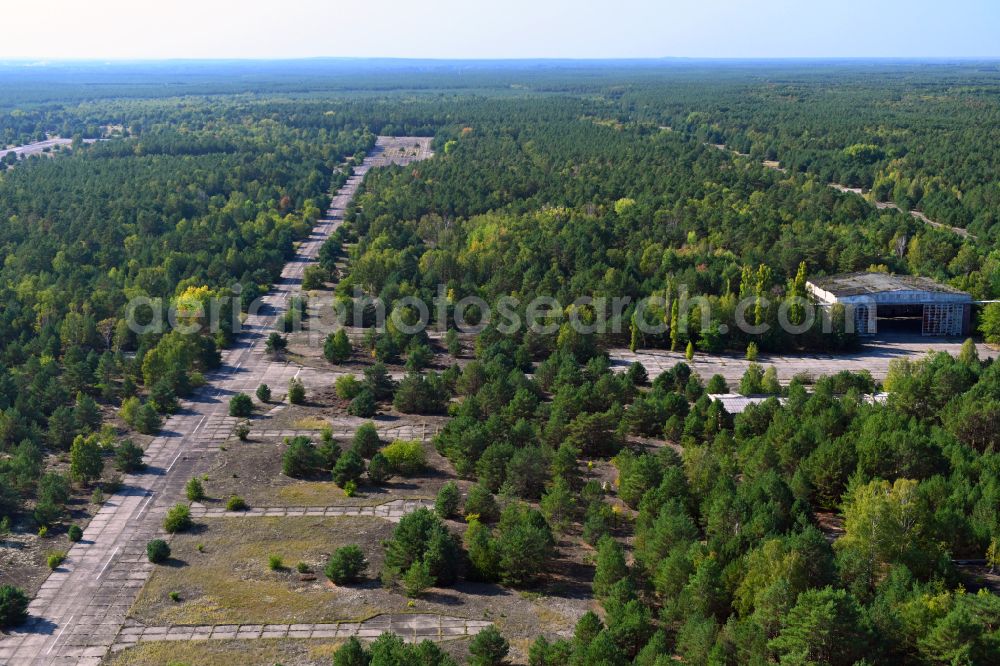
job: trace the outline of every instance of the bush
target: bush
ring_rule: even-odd
[[[415,563],[420,563],[426,567],[431,579],[430,585],[446,585],[455,581],[463,558],[461,547],[457,540],[448,530],[440,518],[426,508],[422,508],[404,516],[397,525],[390,540],[385,542],[385,558],[382,576],[383,583],[390,585],[406,574],[410,574]],[[418,571],[411,574],[416,577],[421,573]]]
[[[335,392],[338,397],[345,400],[353,400],[364,388],[363,384],[352,375],[342,375],[335,380]]]
[[[165,414],[176,412],[179,406],[177,399],[176,393],[170,381],[164,378],[157,381],[150,390],[149,399],[150,403],[155,407],[158,412]]]
[[[505,471],[505,494],[511,493],[526,499],[536,500],[541,496],[548,472],[545,453],[540,447],[530,446],[516,450],[507,463]]]
[[[391,467],[385,456],[380,453],[376,453],[371,459],[368,468],[368,476],[371,482],[375,485],[381,485],[390,479],[393,475]]]
[[[244,393],[240,392],[233,396],[229,403],[229,415],[233,417],[245,418],[251,416],[253,409],[253,403],[251,398]]]
[[[593,593],[599,599],[606,599],[614,585],[628,576],[628,569],[623,548],[619,543],[610,537],[605,537],[599,542],[597,559],[593,583]]]
[[[371,659],[370,655],[362,644],[356,637],[352,636],[342,645],[335,652],[333,658],[333,666],[369,666]]]
[[[389,374],[384,364],[380,361],[365,368],[363,384],[372,392],[375,401],[390,399],[395,388],[395,383]]]
[[[368,563],[362,550],[356,545],[349,545],[337,549],[330,557],[324,571],[325,575],[333,582],[339,585],[350,583],[356,583],[367,569]]]
[[[134,427],[138,419],[138,413],[142,403],[138,397],[133,396],[125,399],[122,403],[119,412],[119,414],[126,423]]]
[[[175,533],[184,531],[190,529],[193,524],[190,514],[190,510],[188,506],[181,504],[177,504],[168,511],[165,517],[163,525],[164,529],[169,533]]]
[[[143,458],[144,452],[142,448],[136,445],[130,440],[123,440],[115,450],[115,465],[116,469],[124,473],[131,473],[140,470],[144,468]]]
[[[588,507],[586,516],[583,523],[582,536],[585,541],[592,545],[596,545],[604,536],[608,535],[614,520],[614,515],[612,509],[606,504],[602,502],[594,502]]]
[[[271,389],[266,383],[262,383],[257,387],[255,394],[258,399],[263,403],[268,403],[271,399]]]
[[[58,502],[50,498],[39,495],[33,514],[35,521],[41,526],[46,527],[55,523],[64,515],[64,506],[63,502]]]
[[[433,373],[426,377],[417,372],[408,372],[397,388],[393,400],[393,405],[398,411],[408,414],[437,414],[446,412],[449,395],[439,375]]]
[[[352,351],[352,347],[344,329],[342,328],[335,333],[328,335],[325,341],[323,350],[324,356],[330,363],[337,364],[343,363],[350,358]]]
[[[427,344],[414,341],[409,346],[406,351],[407,357],[405,366],[408,370],[415,371],[419,371],[429,366],[433,360],[435,354]]]
[[[348,414],[362,418],[372,418],[377,412],[377,403],[372,392],[368,388],[363,388],[351,401],[348,410]]]
[[[485,448],[476,464],[476,475],[479,481],[493,492],[499,491],[506,478],[508,462],[512,459],[516,451],[514,446],[508,442],[494,442]]]
[[[47,557],[47,566],[52,570],[57,569],[66,559],[66,551],[57,551],[50,553]]]
[[[572,645],[567,639],[560,639],[551,643],[543,636],[538,636],[529,649],[528,662],[530,666],[545,666],[570,663],[570,659],[572,651]],[[634,663],[640,666],[652,666],[653,660],[641,661],[637,659]],[[656,653],[656,655],[668,653],[665,647]]]
[[[296,378],[292,378],[289,382],[288,395],[288,400],[290,404],[300,405],[304,404],[306,395],[305,388],[301,381]]]
[[[1000,344],[1000,303],[989,303],[983,309],[980,318],[979,330],[983,334],[985,341],[991,344]]]
[[[511,504],[503,511],[496,541],[502,583],[513,586],[522,586],[532,584],[553,556],[555,542],[549,526],[540,512],[525,505]]]
[[[322,434],[322,443],[317,448],[317,453],[318,459],[323,470],[332,470],[341,454],[341,450],[337,442],[333,440],[332,434],[327,427]]]
[[[161,539],[155,539],[148,542],[146,548],[147,557],[150,563],[158,564],[166,561],[171,556],[171,550],[167,542]]]
[[[24,622],[27,618],[27,610],[29,602],[27,595],[21,589],[8,585],[2,585],[0,588],[0,629],[4,629],[15,626]]]
[[[205,493],[204,488],[201,482],[198,478],[192,478],[187,483],[185,489],[187,500],[194,502],[200,502],[205,499]]]
[[[286,441],[288,445],[283,455],[282,462],[282,472],[287,476],[295,478],[307,477],[317,473],[323,466],[323,460],[313,443],[306,436],[297,436]]]
[[[553,482],[548,490],[541,499],[540,508],[552,527],[559,532],[566,532],[576,515],[577,511],[576,496],[565,478],[557,477]]]
[[[233,495],[227,500],[226,507],[226,511],[246,511],[249,507],[243,498],[237,495]]]
[[[318,265],[310,265],[305,268],[301,287],[305,291],[309,291],[322,289],[326,280],[329,276],[328,272]]]
[[[68,529],[67,535],[68,539],[72,542],[79,542],[82,538],[83,534],[83,530],[77,525],[71,525]]]
[[[408,666],[457,666],[457,662],[434,643],[427,638],[418,644],[407,645],[397,634],[385,632],[375,639],[367,650],[357,638],[351,637],[333,654],[333,666],[387,666],[391,665]]]
[[[136,421],[133,425],[140,433],[144,434],[151,435],[158,431],[161,425],[162,421],[161,417],[151,403],[144,403],[138,410]]]
[[[348,482],[357,482],[365,471],[365,467],[363,459],[353,450],[350,450],[339,457],[332,473],[333,480],[339,487],[344,488]]]
[[[372,458],[378,451],[382,443],[374,424],[369,422],[361,425],[355,433],[352,442],[352,449],[362,457],[368,459]]]
[[[450,481],[443,485],[437,495],[435,502],[435,512],[442,518],[446,519],[451,518],[458,514],[461,504],[461,493],[457,485],[454,481]]]
[[[729,392],[729,387],[724,377],[719,374],[715,374],[710,379],[706,387],[706,392],[710,394],[725,394]]]
[[[101,446],[94,435],[87,436],[77,435],[70,448],[70,476],[84,484],[88,484],[100,477],[103,469],[103,463]]]
[[[758,364],[751,362],[744,374],[740,382],[739,393],[745,396],[763,394],[763,381],[764,371]]]
[[[420,597],[426,590],[434,585],[434,580],[431,574],[427,562],[421,561],[414,561],[403,577],[403,586],[406,596],[412,598]]]
[[[460,354],[462,350],[462,346],[457,332],[455,329],[449,328],[445,336],[445,343],[450,355],[457,358]]]
[[[503,636],[494,626],[490,625],[479,632],[471,641],[469,646],[470,658],[469,662],[470,666],[497,666],[502,663],[509,651],[510,646],[508,641]]]
[[[761,382],[761,389],[762,393],[772,395],[781,395],[782,389],[778,379],[776,367],[770,365],[764,372]]]
[[[285,569],[282,557],[277,555],[270,555],[268,559],[268,568],[273,571],[281,571]]]
[[[426,465],[426,457],[422,442],[416,441],[397,440],[383,448],[381,452],[389,463],[391,469],[397,474],[407,476],[415,474],[423,470]]]
[[[51,524],[61,517],[70,498],[70,486],[69,481],[64,475],[53,472],[47,472],[38,479],[36,489],[37,504],[34,514],[37,521],[42,525],[47,525]],[[0,512],[5,513],[16,509],[18,505],[7,502],[3,495],[14,492],[14,488],[7,487],[4,483],[7,479],[0,478]],[[18,474],[15,463],[13,470],[8,468],[14,475]],[[9,522],[9,515],[4,518]],[[4,463],[0,463],[1,469]],[[16,457],[13,463],[17,462]]]
[[[490,528],[482,523],[476,518],[470,517],[464,539],[467,550],[467,557],[469,565],[469,575],[472,579],[485,582],[496,582],[499,578],[499,558],[495,542],[492,538]]]
[[[123,484],[121,476],[117,474],[112,474],[111,477],[102,483],[104,490],[111,494],[117,493],[121,489]]]
[[[73,410],[74,417],[80,430],[97,430],[100,425],[102,418],[96,401],[88,395],[78,391],[76,397],[76,401]]]
[[[465,504],[464,511],[466,515],[478,515],[480,520],[485,523],[494,522],[499,518],[499,509],[495,499],[490,490],[481,484],[476,484],[469,491]]]
[[[251,430],[249,423],[245,422],[241,422],[241,423],[237,425],[235,431],[237,436],[240,441],[247,441]]]
[[[272,332],[267,339],[265,345],[265,352],[270,355],[278,355],[284,352],[287,348],[287,340],[277,332]]]
[[[400,351],[394,337],[388,333],[378,334],[377,333],[366,337],[366,342],[373,345],[373,354],[377,361],[383,363],[394,363],[399,361],[399,355]]]
[[[635,386],[641,386],[648,383],[648,372],[642,363],[634,362],[629,367],[626,374],[631,384]]]

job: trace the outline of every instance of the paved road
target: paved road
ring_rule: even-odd
[[[298,292],[305,267],[314,260],[323,241],[340,225],[347,205],[370,168],[391,163],[404,163],[430,156],[429,139],[379,137],[375,148],[335,197],[325,219],[320,221],[289,263],[259,312],[247,318],[243,332],[234,346],[223,353],[223,367],[207,376],[207,383],[168,420],[146,451],[147,469],[141,474],[125,476],[123,490],[109,499],[86,528],[84,540],[73,546],[64,565],[50,575],[29,607],[30,619],[21,629],[0,640],[0,663],[14,665],[69,664],[98,664],[118,636],[129,609],[153,567],[145,559],[145,543],[161,534],[162,517],[171,505],[184,499],[184,486],[189,478],[208,470],[221,442],[230,435],[236,420],[228,416],[228,397],[237,391],[285,373],[288,363],[272,361],[263,355],[263,341],[275,317],[283,312],[289,296]]]
[[[50,149],[56,146],[67,146],[72,143],[72,139],[58,137],[54,137],[45,140],[12,148],[0,150],[0,160],[9,153],[14,153],[22,157],[43,153],[45,149]],[[93,143],[97,141],[96,139],[84,139],[83,143]]]
[[[846,370],[854,372],[868,370],[876,380],[884,380],[890,362],[897,358],[918,359],[933,351],[944,351],[957,356],[961,350],[962,339],[925,338],[920,336],[893,336],[885,335],[865,343],[859,351],[842,354],[809,353],[776,355],[761,353],[757,362],[764,367],[775,366],[781,384],[787,384],[797,373],[807,373],[816,378]],[[750,363],[743,356],[732,354],[711,354],[697,353],[689,364],[705,382],[715,374],[721,374],[726,380],[731,390],[735,390]],[[651,380],[681,361],[687,362],[684,353],[665,350],[639,350],[634,353],[625,348],[608,350],[615,369],[624,369],[633,362],[642,362]],[[980,358],[996,358],[997,351],[981,343],[977,348]]]

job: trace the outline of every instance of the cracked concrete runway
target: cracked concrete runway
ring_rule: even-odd
[[[73,546],[62,566],[50,575],[29,607],[29,621],[0,640],[0,663],[13,666],[51,664],[98,665],[119,634],[131,606],[152,569],[145,556],[145,545],[150,539],[162,536],[161,519],[169,507],[184,499],[184,486],[188,479],[207,470],[220,445],[230,434],[237,419],[227,416],[230,395],[287,372],[288,363],[271,361],[263,354],[264,340],[275,318],[283,312],[288,298],[299,292],[304,269],[316,256],[324,240],[341,224],[346,207],[369,169],[392,163],[404,164],[431,156],[429,138],[379,137],[375,148],[333,198],[327,216],[319,221],[282,273],[257,314],[248,317],[234,346],[224,351],[222,368],[206,375],[207,384],[182,403],[181,411],[170,417],[146,451],[147,468],[142,473],[125,476],[122,490],[109,499],[86,528],[85,539]]]
[[[192,505],[191,514],[194,519],[205,518],[225,518],[307,516],[355,516],[378,517],[393,522],[399,522],[402,517],[421,508],[433,509],[435,505],[434,499],[397,499],[375,505],[294,506],[284,507],[253,507],[240,511],[232,511],[221,508],[208,507],[197,503]]]
[[[272,639],[277,638],[348,638],[354,636],[365,639],[372,639],[387,631],[393,631],[406,642],[414,643],[427,639],[440,641],[474,635],[493,623],[483,620],[477,620],[424,613],[408,614],[383,614],[358,622],[287,624],[205,625],[180,625],[159,627],[139,625],[124,626],[112,647],[113,652],[147,641]]]
[[[891,360],[902,358],[917,360],[932,352],[946,352],[958,356],[963,339],[926,338],[914,335],[884,335],[865,341],[860,350],[840,354],[810,353],[769,354],[761,352],[756,362],[763,367],[775,366],[781,384],[788,384],[796,374],[806,374],[815,378],[826,375],[832,375],[845,370],[853,372],[868,371],[876,381],[885,380]],[[646,368],[650,381],[680,362],[686,362],[706,382],[715,374],[723,375],[732,391],[736,389],[751,362],[739,355],[696,353],[692,361],[686,361],[684,351],[675,352],[659,349],[640,349],[633,353],[626,348],[609,349],[612,367],[623,372],[632,362],[639,362]],[[980,359],[997,358],[998,351],[984,344],[978,344],[977,349]]]

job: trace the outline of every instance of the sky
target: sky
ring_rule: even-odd
[[[0,4],[0,59],[103,59],[373,57],[432,58],[657,58],[661,57],[732,58],[823,57],[987,58],[1000,56],[1000,3],[995,0],[838,0],[829,3],[805,0],[381,0],[7,0]]]

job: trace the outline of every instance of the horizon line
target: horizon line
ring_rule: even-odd
[[[912,55],[885,56],[881,55],[827,56],[821,55],[769,56],[536,56],[470,57],[399,56],[342,56],[328,55],[306,56],[216,56],[194,57],[173,56],[155,57],[110,57],[88,56],[71,57],[25,56],[0,56],[0,65],[13,64],[22,64],[39,66],[49,64],[74,63],[107,64],[184,62],[189,63],[251,62],[308,62],[327,61],[360,62],[369,61],[454,63],[463,62],[494,63],[542,62],[594,63],[611,62],[655,63],[671,61],[692,62],[809,62],[814,61],[839,62],[1000,62],[1000,54],[985,56],[963,55],[944,56]]]

